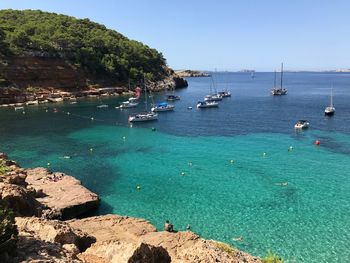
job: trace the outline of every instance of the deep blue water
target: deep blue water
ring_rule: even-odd
[[[254,79],[247,73],[214,73],[214,80],[218,90],[229,88],[233,97],[222,100],[218,109],[196,110],[196,102],[209,92],[211,78],[188,78],[189,87],[175,92],[181,96],[174,112],[161,113],[158,121],[129,126],[127,122],[128,115],[143,108],[123,110],[113,108],[124,98],[109,98],[101,100],[83,100],[74,105],[67,103],[26,107],[25,114],[9,109],[0,109],[0,150],[7,153],[25,167],[46,166],[50,162],[50,169],[63,171],[77,177],[85,185],[100,195],[103,201],[99,213],[115,213],[147,218],[160,229],[166,219],[170,219],[178,230],[184,229],[187,224],[191,224],[193,230],[205,237],[222,240],[253,254],[264,256],[268,248],[274,250],[288,262],[350,262],[350,204],[350,74],[338,73],[290,73],[286,72],[284,82],[289,94],[281,97],[270,97],[269,91],[273,83],[273,73],[256,73]],[[336,111],[335,117],[324,117],[323,112],[329,101],[332,84]],[[310,123],[310,130],[295,133],[293,126],[298,119],[307,119]],[[110,104],[109,109],[96,109],[100,103]],[[154,100],[160,100],[166,93],[154,94]],[[245,239],[238,243],[233,238],[242,235]],[[317,139],[321,141],[321,146],[317,147],[312,143]],[[73,159],[63,159],[63,155],[70,155]],[[52,107],[58,108],[59,113],[53,113]],[[141,191],[136,191],[136,185],[141,186]],[[151,127],[156,127],[156,132],[151,131]]]

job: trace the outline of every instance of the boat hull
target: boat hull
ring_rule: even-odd
[[[132,123],[135,122],[140,122],[153,121],[158,119],[158,114],[152,113],[146,113],[144,114],[138,114],[134,116],[130,116],[128,120],[128,121]]]
[[[197,104],[197,108],[201,109],[202,108],[214,108],[218,107],[218,103],[215,103],[212,102],[203,104],[199,103]]]
[[[175,107],[174,105],[169,105],[165,107],[154,107],[150,110],[153,112],[160,112],[173,111]]]

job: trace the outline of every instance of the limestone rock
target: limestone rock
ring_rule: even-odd
[[[42,206],[34,197],[32,192],[23,187],[16,185],[12,184],[0,183],[0,199],[6,202],[9,207],[18,215],[23,216],[28,216],[39,215],[41,210]]]
[[[63,248],[62,248],[61,244],[43,241],[33,237],[29,234],[22,234],[19,236],[18,243],[17,256],[13,260],[13,262],[29,263],[63,263],[67,262],[72,263],[78,263],[82,262],[71,252]]]
[[[62,245],[67,244],[73,244],[81,252],[86,250],[89,246],[97,240],[93,237],[88,235],[79,230],[73,229],[65,222],[60,221],[56,220],[49,220],[40,218],[16,217],[16,224],[20,233],[31,233],[33,237],[45,242],[58,243]],[[73,252],[75,251],[74,247],[66,247],[67,251]]]
[[[153,262],[170,263],[171,259],[167,251],[162,247],[157,247],[142,243],[141,244],[134,252],[134,253],[130,259],[129,257],[128,263],[155,263]]]
[[[130,259],[137,259],[138,251],[145,251],[144,258],[150,258],[153,247],[161,247],[166,250],[171,259],[171,262],[180,263],[189,263],[204,262],[209,263],[213,262],[232,263],[261,263],[260,259],[239,251],[217,242],[203,239],[190,231],[173,233],[163,231],[159,232],[146,220],[114,215],[101,216],[68,221],[69,225],[73,227],[81,230],[96,238],[96,242],[81,255],[86,257],[94,255],[113,263],[117,262],[119,263],[126,262]],[[141,244],[147,244],[149,249],[144,248],[140,250]]]
[[[53,211],[50,218],[62,219],[63,220],[74,218],[89,211],[98,207],[100,201],[98,196],[81,185],[81,182],[71,176],[66,175],[62,173],[50,173],[46,168],[37,168],[33,169],[28,169],[27,172],[26,182],[28,183],[28,186],[34,188],[37,192],[42,194],[37,199],[39,202],[45,205]]]

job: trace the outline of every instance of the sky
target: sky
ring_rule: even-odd
[[[279,68],[282,61],[286,70],[325,70],[343,68],[350,68],[350,1],[346,0],[213,0],[71,0],[0,0],[0,9],[39,9],[45,11],[59,13],[81,18],[88,18],[93,21],[103,24],[108,28],[116,30],[131,39],[137,40],[163,53],[170,67],[177,69],[223,70],[234,71],[244,69],[254,69],[258,71],[272,71]]]

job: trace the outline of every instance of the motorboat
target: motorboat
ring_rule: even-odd
[[[24,107],[22,106],[18,106],[14,107],[14,109],[15,111],[20,110],[24,110]]]
[[[110,106],[106,104],[101,104],[103,105],[98,105],[97,108],[107,108]]]
[[[168,101],[173,101],[180,100],[180,96],[174,95],[168,95],[166,99]]]
[[[309,122],[305,120],[298,120],[294,127],[296,128],[294,129],[305,129],[309,127]]]
[[[199,101],[197,104],[197,108],[209,108],[218,107],[219,104],[217,102],[213,101]]]
[[[134,115],[130,115],[128,119],[129,122],[139,122],[150,121],[157,120],[158,118],[158,114],[153,112],[147,112],[143,113],[139,113]]]
[[[160,103],[151,108],[151,111],[154,112],[158,112],[173,111],[175,107],[175,105],[169,104],[165,102],[161,102],[163,103]]]
[[[138,99],[139,98],[137,98],[132,97],[127,100],[129,101],[126,101],[122,102],[122,104],[118,107],[122,109],[128,108],[132,108],[136,107],[139,104]]]
[[[37,105],[38,104],[38,100],[33,100],[32,101],[28,101],[27,100],[26,105]]]

